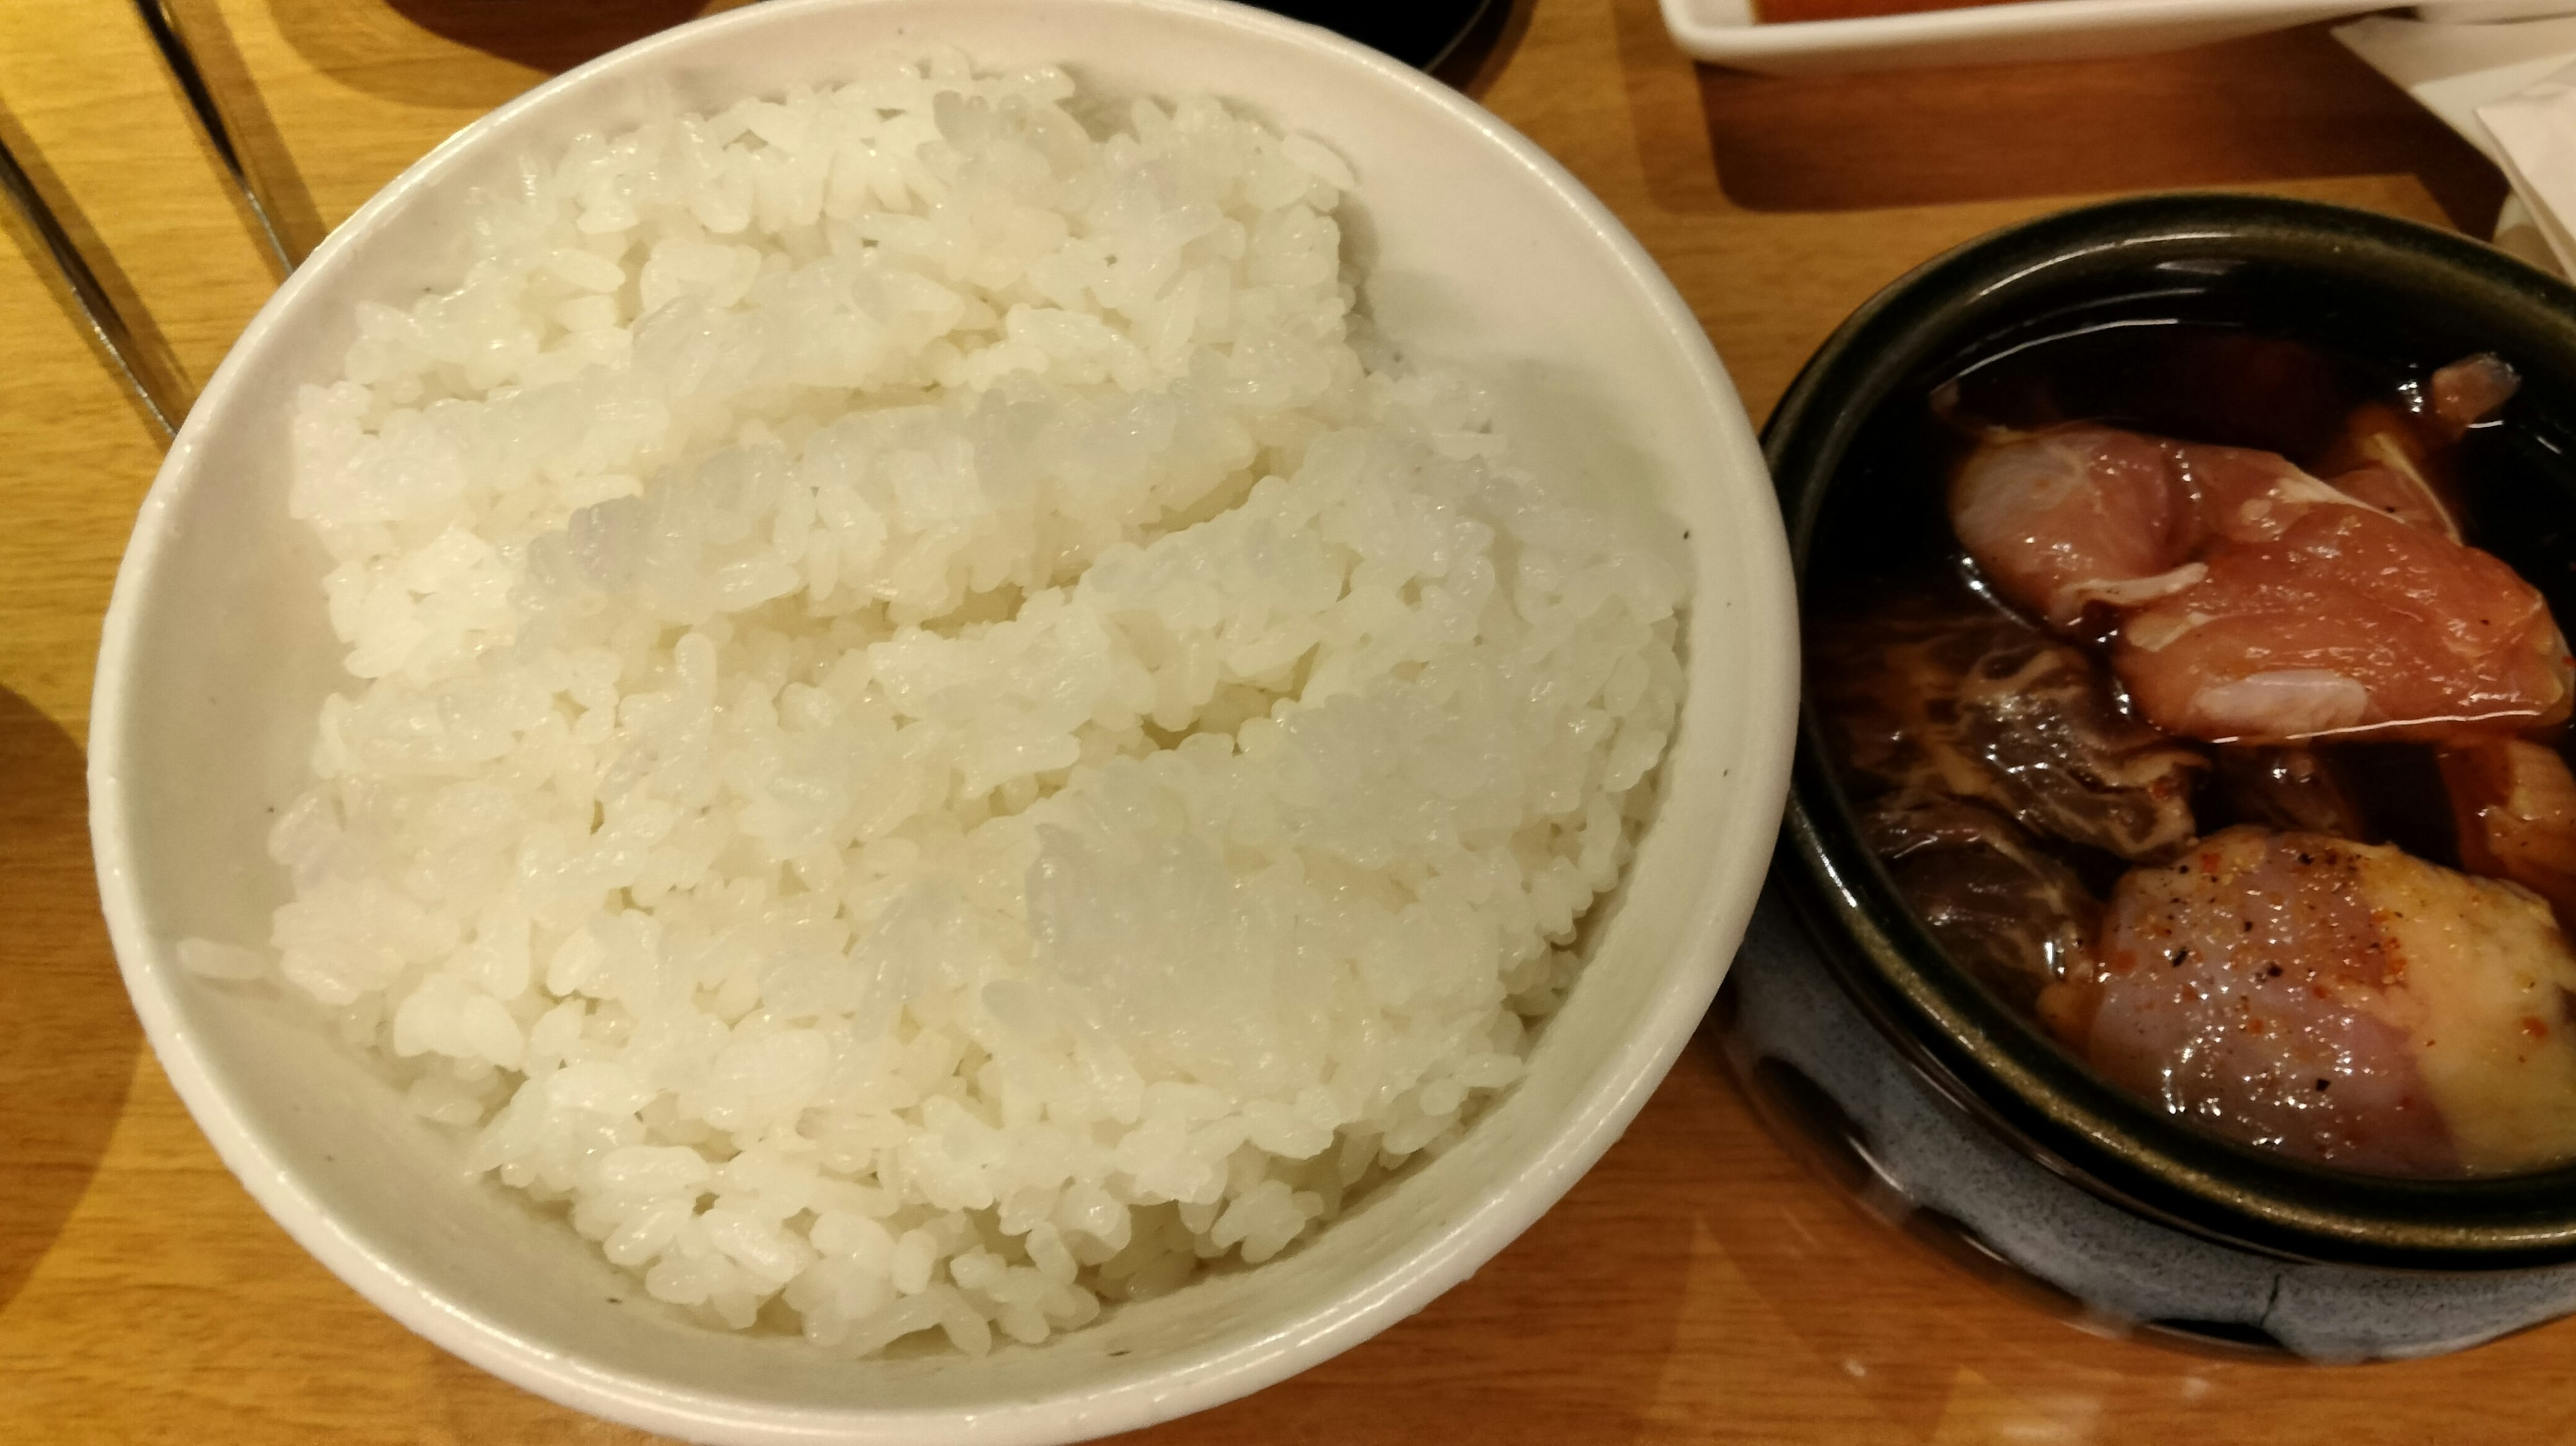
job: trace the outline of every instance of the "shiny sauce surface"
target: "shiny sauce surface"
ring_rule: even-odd
[[[1842,522],[1849,558],[1810,585],[1810,690],[1866,841],[1951,960],[2113,1083],[2174,1116],[2250,1145],[2356,1172],[2427,1176],[2518,1172],[2576,1159],[2576,785],[2565,754],[2576,666],[2554,624],[2576,587],[2563,529],[2531,526],[2552,504],[2517,462],[2511,368],[2493,360],[2391,366],[2220,323],[2131,319],[2020,344],[1932,390],[1914,429],[1857,464],[1893,474],[1898,501],[1867,530]],[[2359,527],[2379,551],[2317,544]]]

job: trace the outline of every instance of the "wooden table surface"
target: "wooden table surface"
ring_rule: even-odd
[[[1633,1442],[2076,1443],[2541,1441],[2576,1438],[2575,1322],[2436,1361],[2329,1371],[2211,1359],[2080,1333],[1984,1286],[1861,1214],[1763,1134],[1705,1038],[1690,1049],[1622,1143],[1522,1241],[1420,1315],[1334,1361],[1249,1399],[1129,1438],[1149,1442]],[[309,1260],[230,1179],[173,1095],[126,1004],[98,915],[84,825],[83,750],[95,639],[117,558],[163,442],[91,349],[28,237],[0,250],[0,1000],[0,1442],[630,1442],[648,1439],[527,1396],[405,1332]],[[1758,417],[1829,328],[1877,287],[1938,250],[2011,220],[2116,191],[2212,185],[2255,187],[2483,228],[2502,191],[2491,169],[2315,29],[2136,61],[1786,81],[1694,69],[1666,39],[1651,0],[1525,0],[1457,80],[1567,163],[1641,236],[1700,314]],[[448,132],[553,71],[705,8],[692,0],[179,0],[177,7],[302,246]],[[278,279],[125,0],[0,0],[0,139],[27,162],[168,367],[197,387]]]

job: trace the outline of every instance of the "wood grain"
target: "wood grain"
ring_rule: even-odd
[[[132,321],[170,357],[190,390],[203,384],[247,318],[240,304],[275,283],[215,169],[212,155],[163,69],[133,5],[115,0],[13,0],[0,6],[0,136],[25,161]]]
[[[2504,194],[2503,178],[2454,132],[2339,45],[2323,24],[2235,40],[2144,63],[2132,58],[1880,74],[1770,77],[1710,68],[1700,73],[1702,98],[1727,194],[1743,205],[1760,210],[1839,211],[2056,194],[2082,189],[2136,190],[2258,184],[2325,175],[2398,171],[2425,183],[2458,226],[2490,229]]]
[[[2083,1334],[1994,1292],[1873,1222],[1804,1172],[1756,1125],[1708,1046],[1694,1047],[1606,1160],[1527,1236],[1422,1314],[1336,1360],[1247,1400],[1134,1436],[1161,1446],[1317,1442],[2106,1443],[2387,1443],[2450,1440],[2551,1441],[2576,1437],[2576,1394],[2558,1385],[2576,1326],[2551,1327],[2446,1360],[2328,1373],[2205,1359]],[[13,1006],[0,1019],[0,1440],[37,1442],[632,1443],[650,1438],[555,1407],[445,1356],[368,1306],[300,1252],[227,1177],[143,1048],[98,924],[82,826],[80,747],[96,632],[119,550],[156,459],[154,436],[93,356],[21,246],[0,251],[0,497],[0,968]],[[1981,144],[1999,184],[1986,190],[1888,191],[1878,153],[1901,127],[1845,124],[1869,87],[1846,81],[1833,103],[1693,70],[1665,40],[1651,0],[1534,0],[1505,18],[1494,53],[1460,62],[1459,78],[1603,195],[1675,277],[1759,415],[1842,315],[1911,264],[1993,226],[2127,186],[2222,179],[2425,218],[2492,177],[2424,174],[2427,152],[2333,125],[2378,104],[2311,45],[2284,48],[2277,104],[2309,117],[2252,172],[2207,172],[2241,136],[2221,119],[2163,116],[2192,172],[2135,173],[2109,145],[1999,126]],[[451,130],[554,70],[701,7],[673,0],[606,6],[524,0],[181,0],[182,16],[295,225],[317,235]],[[0,0],[0,108],[31,145],[187,375],[200,382],[275,282],[118,0]],[[2128,61],[2139,106],[2200,105],[2214,58],[2208,52]],[[1973,118],[1998,75],[1924,73],[1903,93]]]

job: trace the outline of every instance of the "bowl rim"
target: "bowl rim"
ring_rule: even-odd
[[[158,1061],[225,1165],[286,1232],[346,1284],[415,1333],[498,1377],[561,1404],[620,1423],[711,1442],[964,1441],[1002,1446],[1081,1439],[1151,1425],[1249,1394],[1352,1347],[1426,1306],[1519,1236],[1617,1140],[1697,1029],[1755,904],[1788,782],[1798,676],[1794,630],[1757,660],[1771,675],[1744,679],[1741,743],[1727,802],[1757,817],[1738,878],[1713,873],[1677,917],[1681,946],[1637,1006],[1646,1022],[1579,1077],[1567,1115],[1521,1172],[1493,1183],[1342,1296],[1161,1367],[972,1409],[804,1407],[661,1384],[646,1376],[598,1364],[507,1329],[466,1301],[443,1295],[404,1271],[330,1214],[217,1082],[176,1002],[182,975],[148,927],[135,876],[123,771],[131,684],[145,595],[174,536],[171,514],[204,439],[228,413],[253,355],[275,344],[282,321],[410,196],[460,164],[525,111],[614,73],[655,64],[722,30],[788,22],[801,15],[905,7],[916,0],[775,0],[700,18],[641,39],[543,82],[456,131],[389,182],[328,236],[253,317],[190,411],[140,507],[103,622],[88,737],[91,834],[102,907],[123,979]],[[1476,139],[1590,231],[1649,325],[1676,344],[1724,447],[1705,471],[1746,486],[1767,475],[1753,428],[1704,328],[1641,243],[1564,165],[1468,97],[1388,57],[1318,27],[1225,0],[1054,0],[1050,3],[1142,12],[1265,47],[1285,46],[1362,74],[1364,84],[1394,89]],[[1776,525],[1741,539],[1737,574],[1743,595],[1790,621],[1796,614],[1785,539]],[[1767,487],[1746,501],[1768,510]]]
[[[2376,1177],[2314,1166],[2200,1131],[2110,1086],[1951,964],[1864,843],[1833,766],[1819,719],[1804,699],[1780,873],[1821,956],[1877,1027],[1941,1096],[1987,1123],[2035,1161],[2115,1204],[2202,1236],[2292,1260],[2445,1271],[2524,1268],[2576,1260],[2576,1164],[2523,1175],[2447,1180]],[[1843,457],[1884,402],[2036,291],[2083,275],[2191,259],[2294,264],[2364,286],[2443,293],[2516,318],[2576,377],[2576,287],[2458,234],[2369,211],[2288,198],[2236,193],[2174,193],[2081,206],[2001,229],[1965,243],[1898,278],[1861,306],[1810,358],[1763,430],[1803,596],[1818,520]]]

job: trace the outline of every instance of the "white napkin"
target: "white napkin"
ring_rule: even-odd
[[[2571,235],[2571,223],[2576,223],[2576,64],[2556,69],[2532,85],[2509,96],[2477,107],[2476,115],[2494,141],[2501,166],[2563,274],[2576,275],[2576,235]]]
[[[2576,17],[2478,24],[2413,21],[2377,15],[2335,30],[2336,39],[2408,92],[2503,168],[2515,191],[2498,220],[2496,244],[2536,264],[2576,276]]]
[[[2336,39],[2415,98],[2474,145],[2494,158],[2497,147],[2473,114],[2476,108],[2519,92],[2576,59],[2576,17],[2489,24],[2428,22],[2376,15],[2336,28]]]

